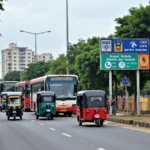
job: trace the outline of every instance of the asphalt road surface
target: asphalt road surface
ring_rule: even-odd
[[[55,117],[54,120],[48,120],[44,118],[39,118],[39,120],[36,120],[34,113],[24,113],[23,120],[18,120],[14,121],[13,119],[8,121],[5,115],[5,111],[0,114],[0,150],[42,150],[46,149],[51,150],[150,150],[150,134],[148,133],[132,130],[114,126],[106,122],[103,127],[95,127],[95,125],[91,123],[87,123],[80,127],[78,125],[75,117]]]

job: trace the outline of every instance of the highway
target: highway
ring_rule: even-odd
[[[0,150],[42,150],[46,149],[53,150],[150,150],[150,133],[142,132],[125,128],[114,126],[110,123],[106,122],[103,127],[95,127],[95,125],[90,123],[83,124],[83,126],[78,126],[77,122],[75,117],[61,117],[63,116],[56,117],[52,120],[48,120],[44,118],[41,118],[37,121],[33,112],[28,113],[24,113],[23,120],[18,120],[14,121],[13,119],[8,121],[5,115],[5,112],[0,113],[0,114]]]

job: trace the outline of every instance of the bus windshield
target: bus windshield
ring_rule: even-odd
[[[49,90],[55,92],[56,94],[56,98],[57,100],[70,99],[74,100],[76,98],[77,88],[77,82],[75,81],[51,81],[53,82],[49,82],[48,87]]]
[[[11,91],[9,92],[13,91],[11,92],[15,91],[15,82],[14,84],[10,84],[4,83],[6,84],[2,84],[1,87],[1,92],[4,92]]]

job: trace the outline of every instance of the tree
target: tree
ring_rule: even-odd
[[[0,10],[3,11],[4,11],[3,2],[6,0],[0,0]]]
[[[28,65],[28,68],[24,71],[23,75],[23,79],[25,80],[29,80],[39,77],[44,76],[46,72],[50,69],[50,66],[51,62],[50,61],[48,62],[38,61],[40,62],[34,62]]]
[[[124,38],[149,38],[150,36],[150,23],[149,25],[150,19],[150,5],[143,7],[145,6],[140,5],[139,7],[133,7],[129,9],[129,14],[122,17],[116,18],[115,20],[117,24],[116,28],[115,37]],[[125,71],[119,72],[121,71],[116,71],[115,73],[117,76],[119,80],[126,75],[126,76],[130,78],[132,86],[130,88],[130,92],[132,92],[136,93],[136,72],[134,71]],[[141,89],[143,89],[143,87],[145,84],[147,80],[147,78],[150,74],[150,72],[148,71],[141,71],[141,74],[140,72],[142,82],[141,83]]]
[[[8,73],[4,76],[4,81],[20,81],[20,71],[12,71]]]
[[[63,54],[59,55],[59,56],[55,61],[54,59],[51,63],[51,66],[47,73],[46,72],[47,76],[49,74],[66,74],[67,70],[67,57]]]
[[[99,38],[97,37],[92,37],[94,38],[90,38],[86,41],[82,40],[82,42],[80,39],[76,46],[77,47],[76,52],[75,60],[73,61],[75,66],[74,67],[76,72],[79,77],[81,85],[83,89],[103,89],[107,90],[108,86],[108,72],[102,71],[100,71],[100,62],[99,45]]]

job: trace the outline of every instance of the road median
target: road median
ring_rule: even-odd
[[[121,123],[126,124],[133,125],[137,126],[146,127],[150,128],[150,117],[144,116],[139,116],[125,115],[119,115],[117,116],[108,116],[108,119],[107,120],[109,121]]]

